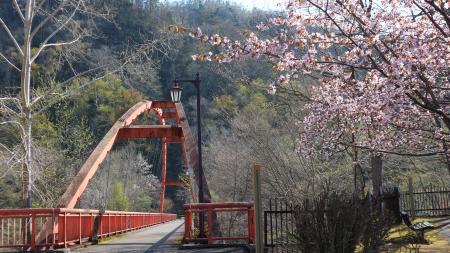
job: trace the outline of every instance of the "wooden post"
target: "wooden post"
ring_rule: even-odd
[[[415,218],[415,214],[416,214],[415,210],[414,195],[413,179],[412,177],[408,177],[408,192],[410,208],[410,215],[412,219]]]
[[[263,251],[263,237],[261,224],[262,218],[262,211],[261,192],[261,188],[260,173],[261,165],[256,164],[253,166],[254,182],[254,189],[255,221],[256,226],[255,235],[255,239],[256,253],[262,253]]]

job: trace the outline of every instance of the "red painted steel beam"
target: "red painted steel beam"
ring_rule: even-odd
[[[58,207],[73,208],[84,191],[100,165],[106,157],[108,153],[112,148],[117,139],[120,129],[130,126],[137,117],[148,111],[154,111],[158,117],[161,125],[165,125],[165,119],[161,118],[165,109],[175,109],[175,104],[170,101],[143,101],[136,104],[132,107],[120,118],[115,123],[96,147],[82,166],[77,174],[73,179],[64,193],[60,198],[58,202]],[[48,235],[48,233],[54,229],[52,224],[47,220],[38,236],[38,240],[44,240]]]
[[[151,106],[155,108],[166,109],[174,109],[176,104],[171,101],[153,101],[152,104],[154,106]]]
[[[138,103],[131,108],[114,124],[97,146],[83,165],[78,173],[74,178],[63,195],[59,198],[58,207],[74,208],[77,202],[77,201],[86,188],[89,181],[94,175],[102,161],[103,161],[115,142],[120,129],[131,125],[134,120],[140,115],[147,111],[154,110],[156,111],[158,116],[160,117],[162,113],[161,107],[157,106],[163,106],[169,108],[170,106],[174,107],[174,102],[170,105],[170,101],[158,102],[144,101]]]
[[[121,128],[118,133],[117,136],[118,139],[142,138],[163,138],[167,137],[174,138],[183,138],[182,128],[176,126],[166,125],[133,125],[125,128]]]
[[[159,207],[160,213],[162,213],[164,212],[165,189],[166,183],[166,177],[167,157],[167,145],[166,138],[163,139],[162,148],[162,172],[161,181],[160,202],[160,209]]]
[[[58,201],[58,207],[73,208],[86,188],[88,184],[114,144],[118,139],[133,138],[167,138],[169,143],[177,142],[181,142],[184,157],[187,165],[194,170],[194,178],[198,184],[199,179],[197,147],[188,123],[182,104],[169,101],[144,101],[138,103],[131,108],[114,124],[87,159],[69,185],[67,189]],[[161,125],[157,127],[151,126],[131,126],[137,117],[148,111],[155,111]],[[43,240],[53,228],[51,222],[47,221],[38,236],[38,240]],[[211,197],[206,179],[203,179],[204,198],[205,202],[211,202]],[[166,122],[164,117],[176,120],[177,126],[172,127],[164,126]],[[220,232],[218,232],[218,224],[216,220],[215,214],[213,214],[214,232],[214,236],[220,236]]]
[[[183,206],[185,210],[196,209],[205,209],[226,208],[252,208],[254,204],[253,203],[245,202],[225,202],[221,203],[202,203],[186,204]]]

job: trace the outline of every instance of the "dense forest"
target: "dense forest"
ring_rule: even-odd
[[[268,99],[262,80],[271,79],[270,68],[267,64],[255,65],[251,63],[233,64],[222,67],[217,64],[197,63],[190,57],[203,47],[194,40],[170,31],[170,25],[181,24],[191,27],[203,27],[212,31],[218,31],[238,36],[272,14],[257,10],[249,11],[234,4],[218,1],[192,1],[181,3],[162,3],[155,1],[112,0],[95,3],[90,7],[102,10],[95,14],[77,13],[76,22],[84,36],[77,44],[49,49],[32,65],[31,88],[38,95],[52,93],[45,102],[34,109],[33,119],[32,198],[33,207],[51,207],[92,150],[112,125],[129,107],[141,100],[162,100],[170,98],[169,88],[175,78],[193,78],[198,71],[203,79],[202,87],[204,127],[207,132],[205,143],[218,137],[222,128],[228,128],[229,120],[221,110],[225,108],[230,113],[255,102],[261,109]],[[84,207],[98,207],[138,211],[157,210],[159,183],[155,178],[161,174],[161,145],[159,139],[148,142],[119,143],[98,174],[80,203]],[[24,205],[21,194],[23,181],[19,156],[23,155],[18,146],[21,140],[14,126],[2,125],[0,135],[2,147],[0,207],[19,207]],[[3,97],[13,96],[19,93],[20,74],[3,61],[0,67],[0,89]],[[19,34],[22,28],[19,16],[15,15],[13,6],[8,2],[1,1],[0,15],[13,31]],[[180,150],[169,147],[169,176],[174,177],[183,169]],[[195,127],[194,89],[187,87],[183,95],[191,125]],[[0,50],[4,55],[14,57],[14,45],[6,35],[0,38]],[[184,200],[176,197],[179,189],[169,189],[168,197],[173,199],[179,209]],[[70,36],[70,32],[62,31],[56,40],[61,40]],[[43,38],[49,31],[42,30],[36,35]]]
[[[333,49],[326,47],[320,53],[321,63],[352,54],[356,60],[338,65],[351,68],[337,71],[334,66],[319,70],[311,60],[296,59],[291,55],[311,53],[305,47],[313,40],[339,31],[333,29],[329,31],[310,20],[307,29],[296,28],[311,41],[291,39],[286,29],[296,21],[280,18],[283,14],[276,11],[248,10],[235,3],[219,0],[162,1],[154,0],[118,0],[85,1],[81,7],[68,0],[67,10],[53,13],[66,1],[42,2],[50,13],[37,13],[35,26],[31,28],[33,38],[28,48],[19,45],[26,44],[26,28],[11,1],[0,1],[0,54],[0,208],[37,207],[54,207],[68,184],[91,152],[116,120],[135,103],[144,100],[170,100],[169,90],[174,78],[192,79],[198,71],[202,80],[201,99],[203,126],[204,168],[214,201],[252,201],[252,178],[250,166],[256,163],[263,165],[263,198],[282,197],[300,201],[323,197],[332,192],[342,198],[376,192],[378,176],[386,189],[397,186],[406,190],[408,181],[412,179],[418,187],[449,187],[450,165],[447,147],[448,128],[441,126],[447,118],[439,111],[434,118],[439,130],[427,128],[427,123],[416,125],[409,122],[431,116],[434,107],[425,112],[409,107],[392,110],[412,112],[410,118],[394,115],[378,114],[390,105],[382,105],[390,93],[380,85],[351,90],[347,84],[328,82],[324,78],[336,74],[356,83],[365,78],[372,69],[383,68],[376,66],[355,67],[351,64],[373,62],[360,60],[366,55],[357,50],[347,49],[345,40]],[[83,208],[138,211],[158,211],[161,170],[161,140],[153,139],[118,142],[91,182],[77,205]],[[189,201],[187,188],[172,187],[167,190],[166,210],[181,214],[183,204]],[[168,179],[185,173],[181,150],[169,144]],[[196,131],[195,87],[185,86],[182,99],[191,128]],[[26,79],[17,68],[27,52],[35,56],[29,65],[29,90],[20,85]],[[448,84],[448,65],[435,79]],[[25,107],[15,98],[31,93],[29,102]],[[378,101],[373,95],[372,90],[383,90]],[[419,128],[428,130],[412,134],[408,132]],[[380,73],[390,75],[394,66]],[[280,49],[271,49],[272,44],[281,44]],[[274,26],[261,25],[270,19]],[[296,74],[300,65],[307,71]],[[394,102],[404,95],[393,94]],[[402,72],[393,79],[406,78]],[[49,36],[55,45],[47,46]],[[391,127],[383,133],[381,129],[387,125]],[[371,111],[372,104],[381,105]],[[427,108],[426,99],[420,106]],[[336,112],[345,119],[334,117]],[[312,93],[320,87],[319,95]],[[371,115],[369,124],[365,118]],[[420,94],[412,96],[419,100]],[[295,46],[292,52],[285,51]]]

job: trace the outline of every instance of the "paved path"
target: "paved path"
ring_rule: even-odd
[[[209,249],[187,250],[178,250],[184,231],[183,220],[176,220],[176,221],[154,226],[144,229],[132,232],[126,233],[118,237],[97,245],[88,246],[84,248],[72,249],[71,252],[78,253],[164,253],[234,253],[239,253],[246,252],[241,249],[229,248],[223,249]]]
[[[444,226],[440,228],[439,227],[439,231],[435,237],[436,237],[432,243],[428,245],[421,245],[420,248],[420,252],[423,253],[450,253],[450,220],[446,220],[437,224]]]
[[[157,225],[137,231],[127,233],[122,235],[117,238],[113,238],[103,243],[73,250],[70,252],[85,253],[102,253],[106,252],[111,253],[142,253],[169,252],[169,248],[177,248],[174,246],[178,243],[182,236],[183,220],[176,220],[168,223]]]

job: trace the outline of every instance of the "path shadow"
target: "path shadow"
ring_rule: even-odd
[[[148,253],[167,252],[173,252],[177,251],[177,244],[173,242],[168,241],[170,237],[176,233],[178,229],[184,225],[183,223],[178,226],[172,231],[166,235],[160,240],[157,242],[151,247],[144,252],[144,253]]]

